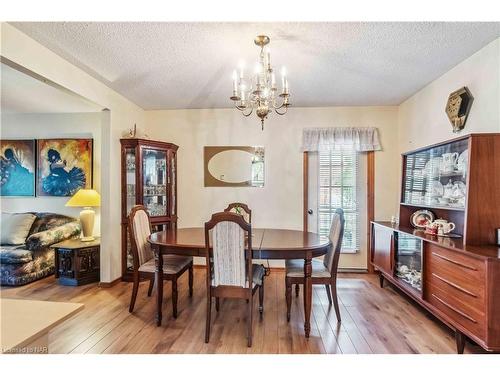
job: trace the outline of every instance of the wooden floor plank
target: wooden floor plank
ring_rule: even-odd
[[[310,339],[305,339],[303,327],[304,320],[302,289],[298,298],[293,296],[290,322],[286,322],[286,312],[284,272],[275,269],[265,281],[264,315],[261,321],[258,311],[258,294],[256,294],[253,309],[253,347],[247,348],[246,341],[247,304],[241,300],[222,300],[219,314],[213,305],[210,342],[204,343],[206,310],[205,271],[197,268],[195,272],[193,297],[188,296],[187,277],[182,277],[179,282],[178,319],[173,319],[172,315],[170,283],[166,282],[164,289],[164,316],[161,328],[155,325],[155,296],[147,297],[147,283],[141,283],[134,313],[128,313],[131,289],[131,283],[119,283],[111,288],[100,288],[95,284],[73,287],[59,285],[53,277],[48,277],[28,285],[19,287],[1,287],[1,297],[84,303],[85,309],[53,330],[49,336],[51,353],[340,353],[455,353],[455,345],[453,332],[412,301],[389,286],[380,289],[377,275],[355,274],[339,274],[338,291],[342,322],[338,325],[334,309],[328,305],[324,286],[314,286]],[[484,352],[478,346],[467,343],[466,352],[480,353]]]

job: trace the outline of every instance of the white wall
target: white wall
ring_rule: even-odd
[[[8,114],[2,113],[0,137],[4,139],[31,139],[54,138],[93,138],[93,186],[95,190],[101,191],[101,124],[103,113],[38,114]],[[1,197],[1,210],[5,212],[23,212],[28,211],[61,213],[69,216],[78,217],[80,209],[72,207],[64,207],[69,198],[65,197]],[[98,235],[100,231],[100,210],[96,207],[96,220],[94,234]]]
[[[101,281],[108,282],[121,277],[121,249],[120,236],[121,207],[120,196],[121,192],[120,173],[120,147],[119,138],[136,123],[139,129],[143,126],[144,111],[139,107],[89,75],[7,23],[1,23],[1,55],[30,70],[110,110],[106,117],[102,122],[101,131],[101,142],[107,146],[101,156],[101,196],[102,200],[101,213],[101,226],[106,229],[102,232],[101,245]]]
[[[408,99],[400,105],[398,121],[400,152],[406,151],[453,138],[460,135],[478,132],[500,132],[500,37],[459,64]],[[475,98],[464,130],[457,134],[453,133],[451,125],[445,112],[445,107],[449,94],[463,86],[467,86]]]
[[[383,151],[376,152],[375,205],[375,219],[388,219],[397,212],[397,202],[399,157],[397,143],[397,107],[331,107],[327,108],[291,108],[286,116],[271,115],[265,124],[265,130],[261,131],[259,119],[254,116],[245,118],[234,109],[146,111],[146,131],[153,138],[179,144],[178,159],[178,203],[179,227],[202,226],[212,213],[224,209],[229,202],[240,201],[248,203],[252,209],[252,222],[257,227],[302,229],[303,206],[302,193],[302,171],[303,155],[301,151],[302,131],[304,127],[353,126],[363,127],[370,126],[379,127]],[[227,145],[250,146],[265,146],[265,186],[261,188],[236,188],[204,187],[203,172],[203,146],[226,146]]]

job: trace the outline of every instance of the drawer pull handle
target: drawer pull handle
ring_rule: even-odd
[[[470,270],[477,271],[477,268],[464,264],[460,262],[456,261],[444,256],[434,252],[432,252],[432,254],[440,258],[449,262]]]
[[[452,306],[448,303],[443,300],[434,294],[431,295],[438,300],[441,303],[450,309],[454,311],[458,314],[472,322],[477,324],[477,321],[468,315],[463,312]]]
[[[445,283],[463,292],[464,293],[476,298],[478,297],[477,295],[462,287],[440,276],[434,273],[432,273],[432,275]]]

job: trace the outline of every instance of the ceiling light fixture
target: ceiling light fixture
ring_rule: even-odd
[[[289,87],[285,67],[281,71],[281,83],[282,89],[280,95],[278,92],[275,74],[271,66],[270,59],[270,52],[268,48],[264,48],[270,41],[270,37],[263,35],[259,35],[254,39],[254,43],[261,48],[258,64],[257,62],[254,76],[247,81],[244,76],[244,64],[240,64],[239,75],[235,69],[233,72],[233,93],[230,98],[234,103],[236,108],[246,117],[250,116],[255,109],[257,116],[261,119],[262,131],[264,128],[264,121],[273,109],[278,115],[284,115],[290,105],[289,100]],[[277,102],[281,97],[281,105]]]

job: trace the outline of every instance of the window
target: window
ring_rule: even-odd
[[[360,240],[359,236],[360,226],[360,216],[358,211],[357,198],[358,191],[357,186],[359,168],[358,153],[354,151],[337,150],[333,151],[319,151],[319,183],[318,222],[319,234],[328,237],[330,228],[332,216],[336,208],[340,208],[344,209],[345,225],[342,247],[342,252],[351,253],[358,252],[360,245]]]

